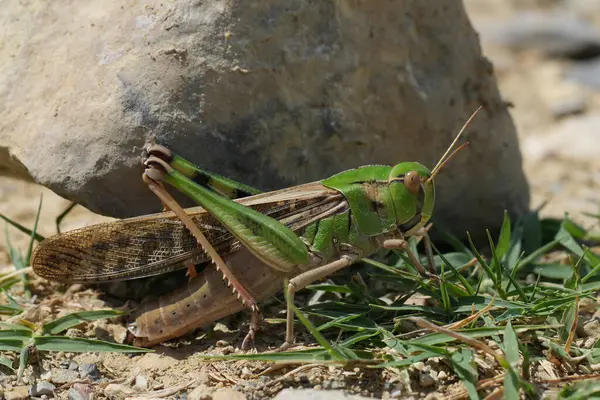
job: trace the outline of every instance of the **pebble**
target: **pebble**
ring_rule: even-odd
[[[78,369],[79,371],[79,376],[83,379],[90,377],[88,378],[95,380],[96,380],[100,379],[101,375],[99,370],[96,364],[92,363],[87,363],[89,364],[81,364]]]
[[[419,383],[422,388],[425,388],[430,387],[435,385],[436,383],[435,379],[429,374],[427,373],[422,373],[420,374],[419,375]]]
[[[18,387],[14,387],[10,390],[5,391],[4,396],[5,400],[25,400],[29,399],[29,390],[27,386],[16,386]]]
[[[190,391],[188,394],[188,400],[211,400],[212,398],[213,389],[209,388],[206,384],[202,384]]]
[[[597,57],[591,60],[580,61],[573,64],[570,69],[566,72],[565,76],[567,80],[574,81],[585,87],[600,90],[600,57]]]
[[[79,379],[79,374],[77,371],[65,369],[54,369],[53,367],[50,381],[51,380],[55,384],[61,385],[67,383],[74,381]]]
[[[79,383],[75,383],[71,389],[72,389],[78,392],[81,397],[73,400],[78,400],[83,399],[88,400],[91,396],[94,391],[94,387],[93,386],[89,384]]]
[[[292,389],[286,388],[279,392],[272,400],[365,400],[368,398],[357,395],[347,394],[343,391],[331,390],[324,391],[311,389]]]
[[[586,107],[585,99],[581,96],[574,96],[572,97],[558,100],[549,105],[550,110],[554,117],[559,118],[563,118],[572,115],[580,114],[584,112]]]
[[[595,159],[600,152],[600,140],[598,140],[598,126],[600,126],[600,113],[589,113],[583,115],[567,119],[537,134],[528,135],[521,143],[521,148],[524,156],[533,161],[543,160],[550,156],[554,155],[574,159],[582,159],[584,158]]]
[[[39,397],[43,395],[49,396],[53,396],[54,392],[56,388],[52,383],[45,381],[40,381],[30,387],[29,392],[30,395],[35,397]]]
[[[135,366],[143,370],[155,369],[159,370],[163,370],[168,369],[174,366],[178,362],[175,358],[170,356],[162,355],[155,353],[147,353],[140,357],[135,361]]]
[[[248,378],[252,376],[252,372],[247,367],[243,367],[241,373],[241,377],[244,378]]]
[[[104,388],[103,394],[107,397],[111,399],[120,399],[125,398],[134,394],[135,390],[125,385],[119,384],[109,384]]]
[[[415,370],[421,371],[425,368],[425,364],[423,362],[419,361],[412,365]]]
[[[137,375],[135,379],[135,384],[134,382],[133,388],[137,390],[138,391],[146,391],[149,387],[148,383],[148,379],[146,376],[142,375]]]
[[[487,40],[519,50],[531,49],[540,51],[550,56],[568,58],[591,58],[600,54],[600,31],[594,26],[572,13],[559,12],[555,13],[541,12],[521,12],[510,20],[498,22],[488,21],[484,26],[483,21],[480,27],[483,40]]]
[[[446,379],[448,375],[447,374],[446,372],[442,370],[438,374],[438,379],[441,380]]]
[[[70,400],[88,400],[89,398],[89,396],[84,395],[84,394],[77,390],[73,388],[70,388],[67,394],[67,399]]]
[[[72,360],[64,360],[59,363],[61,368],[66,369],[73,370],[77,370],[78,368],[78,363]]]
[[[224,389],[220,389],[213,393],[212,398],[212,400],[246,400],[246,396],[242,393],[238,391],[234,390],[230,388],[226,388]]]

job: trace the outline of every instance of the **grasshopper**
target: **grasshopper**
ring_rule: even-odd
[[[129,328],[136,345],[149,346],[184,334],[196,328],[247,308],[252,312],[250,330],[243,343],[244,349],[257,330],[260,317],[257,302],[281,290],[283,280],[287,280],[287,324],[284,348],[293,343],[293,299],[295,293],[310,284],[350,265],[382,248],[405,250],[419,274],[428,279],[435,279],[432,250],[425,226],[431,218],[434,206],[434,176],[465,144],[451,151],[481,106],[468,120],[432,171],[417,162],[403,162],[393,166],[371,165],[345,171],[320,181],[265,193],[200,168],[160,145],[152,144],[146,148],[144,181],[170,211],[91,226],[56,235],[41,242],[33,254],[32,267],[37,274],[47,279],[68,282],[92,283],[148,277],[187,268],[190,279],[187,285],[172,293],[142,304],[135,312]],[[423,266],[407,245],[407,236],[423,236],[430,270]],[[169,184],[197,202],[201,206],[183,210],[164,188],[163,183]],[[194,265],[212,261],[217,268],[205,268],[200,275],[196,274]]]

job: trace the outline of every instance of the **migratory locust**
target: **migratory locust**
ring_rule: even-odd
[[[197,167],[163,146],[152,144],[145,148],[143,179],[169,211],[90,226],[56,235],[43,241],[33,253],[32,266],[37,274],[47,279],[66,282],[92,283],[148,277],[186,268],[190,277],[186,285],[173,292],[144,303],[134,311],[129,329],[135,345],[149,346],[183,335],[190,331],[247,308],[253,313],[250,328],[242,347],[255,335],[260,317],[257,303],[280,290],[287,279],[287,326],[284,347],[289,346],[294,340],[292,306],[295,292],[382,249],[404,249],[421,276],[427,279],[436,279],[430,242],[425,227],[432,215],[434,204],[434,178],[443,166],[462,146],[451,153],[462,133],[475,115],[477,110],[466,123],[435,167],[431,170],[417,162],[402,162],[394,166],[370,165],[345,171],[320,181],[265,193]],[[428,259],[427,270],[407,245],[407,236],[423,236]],[[201,206],[183,210],[161,184],[167,183],[197,202]],[[209,267],[196,274],[195,265],[213,261],[216,268]]]

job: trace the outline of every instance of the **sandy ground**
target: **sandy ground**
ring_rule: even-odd
[[[501,92],[506,100],[515,106],[510,110],[518,130],[524,161],[524,167],[531,186],[532,208],[548,202],[541,214],[560,217],[567,211],[577,220],[589,225],[595,221],[585,217],[584,212],[598,213],[600,202],[600,158],[595,150],[599,149],[600,133],[595,141],[580,143],[577,123],[600,112],[600,91],[566,81],[562,76],[569,65],[568,61],[548,58],[534,51],[517,52],[486,42],[484,37],[483,45],[484,53],[494,64]],[[265,369],[263,364],[204,364],[197,358],[187,357],[197,351],[209,349],[218,352],[227,352],[231,335],[218,334],[205,344],[185,348],[181,346],[158,348],[158,353],[130,359],[123,355],[79,355],[74,358],[79,364],[87,362],[102,364],[105,375],[115,377],[135,376],[133,370],[142,371],[150,381],[150,387],[158,390],[194,381],[217,388],[222,387],[235,387],[244,376]],[[44,198],[39,230],[43,236],[55,233],[54,218],[70,203],[38,185],[0,177],[0,212],[27,226],[32,226],[40,195]],[[381,396],[384,390],[384,382],[401,379],[390,371],[368,372],[361,370],[344,371],[331,367],[313,367],[315,371],[306,382],[295,382],[299,386],[332,388],[333,382],[344,381],[342,388],[360,393],[360,382],[368,380],[374,383],[373,390],[366,394]],[[538,9],[554,2],[534,1],[500,1],[466,0],[467,7],[475,26],[485,26],[490,19],[500,20],[511,18],[518,11],[517,7]],[[81,207],[77,207],[64,222],[62,228],[67,230],[111,219],[90,213]],[[552,110],[556,103],[566,99],[575,99],[583,102],[583,108],[574,115],[558,118]],[[256,397],[271,395],[286,385],[284,381],[267,384],[259,380]],[[8,227],[11,243],[24,250],[29,238]],[[5,269],[10,264],[4,240],[0,240],[0,269]],[[72,293],[64,301],[81,301],[86,296]],[[113,327],[106,329],[120,336],[124,330]],[[600,30],[600,11],[597,20],[593,21]],[[441,392],[456,390],[451,387],[444,387]],[[58,365],[59,356],[50,365]]]

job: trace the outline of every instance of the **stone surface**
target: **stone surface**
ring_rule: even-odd
[[[590,60],[582,61],[576,63],[567,71],[566,76],[567,79],[574,81],[587,88],[592,88],[600,91],[600,57],[597,57]]]
[[[531,135],[524,140],[522,145],[523,149],[531,159],[535,160],[554,157],[558,156],[575,160],[586,158],[593,158],[600,154],[599,125],[600,127],[600,113],[588,113],[588,114],[576,117],[563,121],[549,129],[540,132],[536,135]],[[592,177],[596,171],[589,171]]]
[[[212,394],[212,400],[246,400],[246,396],[242,393],[231,388],[224,388],[216,391]]]
[[[86,400],[90,399],[92,392],[93,394],[94,388],[92,385],[80,383],[75,383],[72,388],[70,388],[67,394],[68,400]]]
[[[27,386],[17,386],[5,391],[4,394],[4,398],[7,400],[25,400],[29,398],[29,390]]]
[[[483,21],[476,25],[480,29],[484,40],[522,50],[537,50],[551,56],[573,58],[588,58],[600,55],[600,31],[594,26],[575,14],[563,11],[557,12],[546,12],[537,11],[533,12],[520,12],[508,21]]]
[[[368,398],[362,396],[346,394],[342,391],[328,390],[302,389],[282,389],[272,400],[363,400]]]
[[[45,381],[40,381],[35,384],[29,389],[29,393],[30,395],[35,397],[39,397],[43,395],[48,396],[53,396],[56,388],[55,385],[54,385],[49,382]]]
[[[209,387],[205,384],[201,384],[195,388],[190,392],[189,392],[187,396],[188,400],[211,400],[212,398],[212,394],[214,391],[214,389]]]
[[[265,190],[324,178],[347,168],[368,164],[416,160],[432,167],[469,115],[481,104],[486,107],[469,129],[470,150],[461,153],[439,177],[437,215],[456,229],[490,228],[501,220],[502,211],[521,212],[528,206],[528,193],[513,123],[498,92],[491,65],[481,54],[478,37],[471,26],[460,1],[360,3],[276,1],[253,3],[237,1],[181,2],[135,1],[124,3],[117,1],[64,2],[26,6],[15,0],[7,2],[1,17],[6,45],[0,51],[2,106],[0,110],[0,171],[22,177],[27,171],[36,181],[94,211],[120,218],[162,209],[142,183],[140,157],[142,146],[153,137],[204,167]]]
[[[80,378],[78,371],[74,370],[52,368],[52,374],[50,379],[54,384],[61,385],[75,381]]]
[[[101,375],[99,370],[96,364],[92,363],[87,363],[79,366],[78,370],[79,374],[82,379],[89,378],[95,380],[99,379]]]

